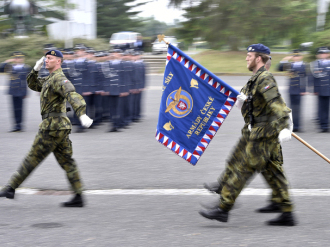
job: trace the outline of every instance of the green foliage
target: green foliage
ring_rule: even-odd
[[[137,27],[141,26],[141,20],[133,18],[140,12],[132,11],[133,8],[138,6],[142,4],[132,5],[136,0],[115,0],[111,1],[107,0],[97,0],[97,36],[100,37],[109,39],[113,33],[123,31],[136,31]]]
[[[155,37],[159,34],[163,34],[168,29],[168,25],[166,23],[155,20],[154,16],[149,18],[140,18],[138,19],[141,24],[141,26],[136,28],[135,30],[140,33],[145,37]]]
[[[225,45],[229,45],[232,50],[237,50],[241,46],[245,46],[249,44],[262,42],[266,45],[270,46],[284,39],[288,38],[292,39],[295,45],[304,40],[309,31],[311,26],[314,27],[316,18],[316,1],[312,0],[289,1],[285,0],[208,0],[194,1],[192,0],[193,4],[186,8],[186,12],[185,16],[188,20],[183,23],[183,27],[177,30],[178,35],[186,40],[191,42],[193,38],[202,37],[210,44],[212,48],[219,48]],[[177,5],[183,1],[177,0],[171,0],[172,4]]]
[[[329,9],[326,15],[326,19],[324,29],[324,31],[321,31],[313,33],[311,40],[312,41],[314,42],[311,50],[311,54],[310,58],[312,59],[312,58],[314,59],[318,48],[324,46],[326,46],[330,48],[330,38],[329,40],[330,34],[330,7],[329,5]]]
[[[66,10],[71,9],[75,9],[77,6],[74,4],[69,1],[71,0],[39,0],[34,2],[36,2],[37,5],[39,3],[37,2],[42,2],[47,5],[46,6],[48,9],[48,7],[56,9],[59,12],[63,15],[65,15],[66,11]]]
[[[1,40],[0,45],[0,62],[2,62],[9,58],[12,52],[17,51],[21,51],[26,55],[25,62],[31,66],[34,66],[35,62],[43,55],[43,44],[53,43],[58,48],[64,47],[64,41],[51,40],[44,36],[33,35],[28,38],[16,38],[12,37]],[[92,40],[78,39],[74,39],[74,44],[83,43],[87,46],[90,46],[97,50],[106,50],[109,48],[109,44],[107,40],[100,39]]]

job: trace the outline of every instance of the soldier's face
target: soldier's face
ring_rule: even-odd
[[[45,62],[46,66],[46,69],[51,70],[52,70],[61,63],[61,59],[55,56],[49,55],[47,55],[46,58]]]
[[[293,60],[294,62],[298,62],[302,60],[303,58],[303,56],[293,56]]]
[[[320,59],[327,59],[329,55],[328,53],[319,53],[321,54],[317,54],[317,58]]]
[[[15,59],[15,63],[20,64],[24,63],[24,58],[18,57],[16,58]]]
[[[256,59],[257,59],[254,52],[248,52],[247,55],[246,59],[247,63],[247,69],[248,67],[249,71],[253,71],[254,67],[255,69],[256,63]]]

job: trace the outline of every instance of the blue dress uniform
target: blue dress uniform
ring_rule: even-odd
[[[96,62],[95,65],[95,71],[96,69],[95,76],[95,93],[99,95],[98,96],[100,106],[99,107],[100,117],[99,121],[101,122],[104,111],[104,103],[103,105],[104,97],[99,93],[104,92],[104,86],[106,85],[107,77],[106,79],[105,67],[105,63],[103,62]],[[99,52],[95,54],[95,57],[102,57],[105,55],[101,52]]]
[[[110,116],[112,123],[112,127],[109,132],[115,132],[120,128],[120,124],[119,122],[120,118],[119,113],[119,108],[120,82],[120,77],[121,73],[120,72],[121,68],[120,61],[109,61],[109,67],[110,71],[109,76],[106,87],[105,86],[104,91],[109,93],[108,98],[109,98]]]
[[[306,92],[306,81],[307,77],[306,72],[306,67],[302,60],[299,62],[295,62],[289,63],[281,62],[279,66],[279,70],[282,71],[288,71],[289,73],[289,87],[290,105],[292,112],[294,132],[298,132],[301,128],[300,122],[301,104],[301,94]]]
[[[139,92],[137,95],[137,100],[136,107],[135,112],[136,110],[136,117],[135,121],[139,121],[141,117],[141,111],[142,97],[143,89],[145,88],[146,84],[145,65],[143,61],[142,60],[138,60],[136,63],[136,64],[138,67],[137,73],[138,71],[137,79],[139,82],[137,83]]]
[[[315,61],[311,63],[311,67],[312,77],[314,87],[314,91],[318,96],[318,115],[321,132],[329,132],[329,119],[330,97],[330,61],[326,59],[321,59]],[[324,53],[329,53],[330,51],[328,49],[324,49]],[[323,51],[319,49],[318,53],[323,52]]]
[[[139,65],[135,60],[132,64],[133,71],[132,72],[133,83],[131,91],[132,91],[131,100],[131,113],[133,123],[138,121],[138,105],[140,90],[139,92],[141,82],[140,77],[140,69]],[[135,56],[137,55],[135,54],[134,54]]]
[[[128,99],[129,90],[126,81],[127,83],[127,74],[125,73],[124,66],[124,61],[120,60],[115,60],[112,62],[112,66],[116,71],[118,75],[118,87],[119,93],[117,115],[118,113],[118,124],[119,128],[123,128],[128,124],[125,120],[125,114],[124,112],[127,105]]]
[[[133,68],[133,63],[127,60],[123,62],[123,66],[125,78],[124,79],[126,88],[128,93],[129,91],[129,95],[123,99],[124,101],[122,106],[123,108],[123,115],[126,126],[132,122],[132,118],[133,100],[132,91],[134,88],[135,80]]]
[[[21,131],[22,129],[23,104],[23,100],[27,94],[27,82],[26,78],[29,73],[31,69],[28,65],[24,64],[20,64],[0,63],[0,72],[5,72],[10,73],[10,78],[9,89],[8,94],[12,96],[14,119],[15,117],[15,125],[11,132]],[[24,56],[22,53],[18,53],[14,56]]]
[[[96,126],[100,124],[102,121],[102,97],[100,93],[99,93],[101,90],[99,82],[96,79],[97,73],[97,69],[96,62],[93,60],[88,60],[87,65],[87,69],[89,73],[87,75],[86,80],[84,80],[85,84],[83,84],[83,90],[82,88],[83,93],[87,92],[91,93],[90,95],[86,95],[84,96],[87,106],[87,112],[90,116],[94,112],[94,118],[93,116],[94,121],[92,126]]]
[[[73,81],[71,81],[74,86],[77,93],[82,95],[83,91],[82,90],[83,85],[86,84],[87,84],[86,79],[88,73],[87,64],[87,60],[83,58],[81,59],[80,60],[79,58],[74,61],[74,77]],[[78,129],[82,131],[84,129],[83,128],[80,123],[79,120],[75,114],[74,113],[73,120],[73,124],[78,125]],[[86,106],[86,109],[88,109],[88,106]]]

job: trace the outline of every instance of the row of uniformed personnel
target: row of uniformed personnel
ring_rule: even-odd
[[[308,91],[308,86],[313,90],[309,90],[318,97],[318,103],[316,109],[316,119],[321,132],[329,132],[329,122],[330,100],[330,59],[329,61],[330,50],[326,47],[320,47],[317,51],[317,59],[308,65],[303,62],[303,54],[298,50],[294,50],[292,56],[288,56],[283,58],[279,66],[280,71],[289,71],[289,86],[290,106],[292,110],[293,121],[294,127],[293,131],[298,132],[302,130],[300,122],[301,104],[301,96],[306,95]]]
[[[118,129],[123,128],[131,122],[136,122],[140,120],[141,116],[141,109],[142,91],[144,90],[146,81],[145,72],[145,65],[139,53],[127,51],[124,54],[119,48],[110,52],[100,51],[96,51],[89,47],[85,47],[82,43],[71,49],[63,49],[64,60],[62,65],[62,69],[67,78],[72,82],[77,92],[83,96],[87,105],[87,114],[94,119],[93,126],[97,126],[106,118],[110,118],[112,125],[109,131],[115,133]],[[80,125],[78,119],[74,117],[72,123],[78,125],[78,133],[84,130]],[[38,75],[44,76],[48,76],[42,68]]]

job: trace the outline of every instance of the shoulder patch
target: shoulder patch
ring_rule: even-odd
[[[69,81],[67,80],[63,80],[63,83],[67,83]]]

